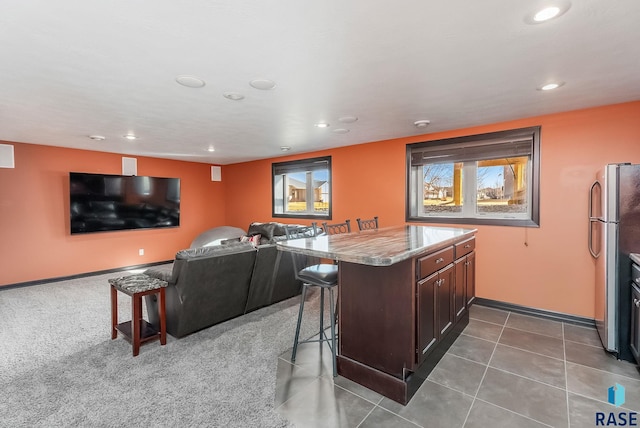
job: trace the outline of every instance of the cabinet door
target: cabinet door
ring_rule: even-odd
[[[437,341],[438,334],[436,314],[436,297],[438,278],[438,274],[434,273],[417,284],[417,334],[418,338],[417,359],[418,364],[422,363]]]
[[[631,318],[631,331],[630,346],[631,350],[636,362],[640,363],[640,290],[634,285],[632,285],[632,295]]]
[[[454,298],[454,308],[456,321],[460,319],[466,310],[466,264],[467,260],[465,256],[455,261]]]
[[[453,326],[455,318],[454,307],[454,265],[452,264],[445,268],[439,271],[437,285],[437,310],[439,338],[445,335]]]
[[[466,273],[465,277],[466,285],[466,290],[467,308],[472,303],[475,298],[475,250],[466,256]]]

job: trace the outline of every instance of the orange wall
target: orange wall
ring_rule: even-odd
[[[118,174],[121,170],[121,155],[35,145],[14,143],[16,169],[0,169],[0,285],[64,276],[172,259],[177,250],[187,247],[195,236],[203,230],[225,224],[246,228],[250,222],[276,220],[271,217],[271,162],[331,154],[333,163],[333,222],[378,215],[382,226],[403,224],[405,220],[405,147],[407,143],[541,125],[541,228],[478,226],[477,293],[480,297],[586,317],[593,317],[594,265],[587,249],[587,190],[598,167],[611,162],[640,162],[640,101],[519,120],[465,129],[370,143],[300,155],[223,166],[223,182],[210,182],[210,165],[139,157],[137,172],[141,175],[181,177],[181,225],[178,229],[130,231],[70,236],[68,221],[68,171]],[[138,256],[138,248],[145,248],[145,256]]]
[[[176,251],[189,246],[193,238],[203,230],[225,224],[223,183],[210,181],[210,165],[142,157],[138,157],[138,175],[165,177],[179,177],[181,181],[181,211],[180,228],[111,232],[71,236],[69,230],[69,172],[121,174],[122,156],[117,154],[8,142],[14,146],[15,169],[0,168],[0,279],[0,286],[142,264],[173,259]],[[140,248],[145,250],[144,256],[137,255]]]
[[[592,318],[594,314],[594,265],[587,248],[587,205],[588,189],[594,178],[596,170],[607,163],[624,162],[640,163],[640,102],[627,103],[537,117],[465,129],[364,144],[317,152],[227,166],[225,172],[227,193],[226,204],[226,217],[230,225],[244,228],[252,221],[279,220],[271,218],[271,164],[273,160],[282,161],[317,156],[331,155],[333,175],[333,222],[340,222],[347,218],[379,216],[381,227],[405,223],[405,147],[407,143],[483,133],[538,125],[542,126],[541,141],[540,228],[477,226],[477,296],[542,309]],[[246,183],[252,183],[251,198],[246,197]]]

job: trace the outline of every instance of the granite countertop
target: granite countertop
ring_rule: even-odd
[[[639,265],[640,265],[640,254],[636,253],[631,253],[630,256],[630,258],[632,261],[633,262]]]
[[[358,231],[347,234],[323,235],[313,238],[299,239],[288,241],[281,241],[277,243],[278,248],[282,250],[335,260],[375,266],[387,266],[423,253],[443,247],[473,236],[477,229],[403,225],[373,230]]]

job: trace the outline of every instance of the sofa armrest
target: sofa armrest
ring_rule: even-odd
[[[172,281],[173,263],[168,263],[170,264],[166,264],[152,267],[144,271],[143,273],[151,277],[159,279],[171,283],[176,281]]]

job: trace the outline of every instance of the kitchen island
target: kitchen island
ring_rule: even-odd
[[[402,404],[406,404],[460,333],[468,323],[468,308],[475,297],[475,229],[471,229],[406,225],[337,235],[323,235],[318,237],[278,242],[278,249],[285,251],[336,260],[339,265],[338,306],[338,332],[339,342],[337,362],[339,374]]]

